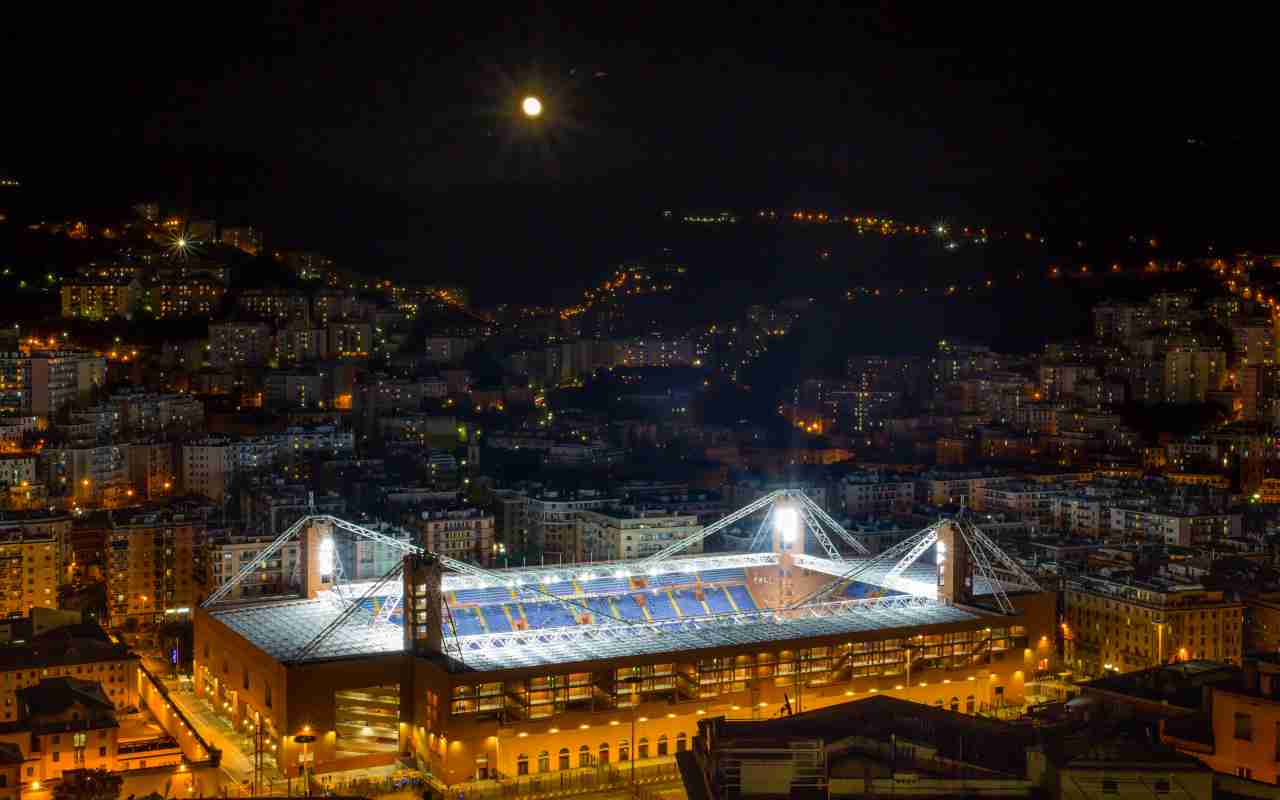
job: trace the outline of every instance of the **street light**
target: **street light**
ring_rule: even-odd
[[[307,745],[316,741],[315,735],[305,734],[294,736],[294,742],[302,745],[302,763],[300,771],[302,777],[304,781],[304,792],[307,797],[311,797],[311,790],[308,771],[307,750]]]

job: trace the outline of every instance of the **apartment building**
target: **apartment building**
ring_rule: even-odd
[[[114,708],[122,710],[138,704],[136,672],[139,658],[124,645],[113,642],[100,627],[91,623],[74,623],[33,635],[28,641],[10,643],[0,649],[0,722],[9,723],[20,719],[18,692],[39,684],[41,680],[51,678],[71,678],[94,681],[103,685],[104,693]]]
[[[259,322],[229,322],[211,323],[208,327],[209,337],[208,362],[211,367],[222,368],[237,366],[263,366],[269,362],[274,353],[274,339],[271,325]]]
[[[167,510],[145,510],[112,514],[106,534],[105,573],[109,617],[113,626],[131,625],[146,628],[189,615],[197,600],[196,557],[204,538],[205,524],[197,515]]]
[[[303,584],[303,577],[300,573],[303,547],[301,539],[294,539],[281,547],[252,574],[231,589],[226,596],[226,600],[240,600],[291,593]],[[227,535],[208,542],[206,546],[205,568],[200,594],[207,595],[226,583],[250,563],[276,538],[276,534],[251,536]]]
[[[300,484],[288,484],[279,478],[257,482],[241,493],[240,504],[241,518],[244,522],[246,530],[269,535],[279,535],[303,516],[310,513],[330,514],[339,517],[345,516],[347,508],[346,500],[336,492],[315,492]]]
[[[1210,545],[1215,542],[1240,536],[1242,531],[1242,515],[1238,513],[1205,511],[1192,506],[1184,508],[1151,508],[1126,503],[1110,509],[1110,533],[1122,535],[1127,539],[1141,539],[1147,541],[1163,541],[1168,544],[1183,546],[1202,544]]]
[[[182,474],[180,462],[180,449],[175,443],[167,441],[144,440],[130,442],[122,446],[125,448],[129,484],[139,499],[152,499],[176,494]]]
[[[469,506],[452,508],[446,507],[421,511],[409,516],[405,521],[416,533],[419,542],[425,549],[460,560],[490,566],[499,555],[495,536],[496,520],[494,514],[487,510]]]
[[[308,322],[310,318],[311,301],[308,295],[300,291],[276,289],[251,289],[240,292],[236,298],[237,307],[250,315],[282,325],[292,322]]]
[[[46,447],[40,453],[40,472],[50,489],[67,495],[75,502],[82,504],[95,504],[115,502],[127,496],[129,489],[125,445],[78,442],[55,447]]]
[[[33,608],[58,608],[58,593],[63,577],[64,530],[61,525],[37,525],[29,526],[12,522],[0,522],[0,616],[25,616]]]
[[[327,344],[330,357],[337,358],[366,358],[373,349],[372,324],[365,322],[341,321],[329,323],[327,327]]]
[[[161,279],[145,290],[146,302],[158,319],[211,318],[220,306],[226,291],[226,286],[214,278],[205,276],[193,276],[175,279]]]
[[[96,278],[77,278],[66,281],[60,288],[61,314],[63,318],[79,318],[95,320],[126,317],[130,315],[141,294],[141,287],[136,279],[109,276]]]
[[[574,561],[578,552],[579,512],[603,508],[616,500],[604,492],[597,490],[545,490],[529,496],[527,517],[529,549],[555,561]]]
[[[981,498],[980,492],[983,488],[1010,481],[1013,477],[975,472],[957,472],[937,471],[922,474],[915,479],[915,499],[919,502],[940,506],[949,505],[959,506],[963,505],[977,511],[986,510],[979,505]]]
[[[629,505],[580,511],[576,561],[592,561],[642,558],[653,554],[678,541],[694,535],[703,529],[696,515],[672,514],[668,509]],[[684,552],[688,554],[702,553],[702,541],[688,547]]]
[[[87,404],[93,388],[102,386],[105,379],[106,363],[104,358],[74,351],[33,351],[29,354],[20,352],[0,353],[0,398],[10,411],[39,417],[45,424],[65,406]]]
[[[1039,399],[1049,402],[1065,401],[1075,397],[1078,383],[1098,380],[1097,369],[1091,365],[1073,364],[1042,364],[1039,369]]]
[[[197,431],[203,427],[205,417],[203,403],[190,394],[177,393],[120,392],[113,395],[105,405],[116,408],[122,426],[126,431],[150,433],[173,431]]]
[[[1053,500],[1067,491],[1065,487],[1028,481],[1006,481],[990,484],[983,484],[976,487],[973,496],[973,507],[986,513],[999,513],[1012,514],[1024,519],[1034,519],[1043,524],[1049,522],[1053,516]]]
[[[1087,490],[1083,493],[1054,496],[1051,502],[1051,516],[1054,527],[1069,534],[1096,537],[1105,536],[1111,529],[1111,508],[1120,501],[1118,492],[1111,493]]]
[[[465,355],[477,345],[476,340],[456,337],[427,337],[423,344],[423,355],[426,361],[436,363],[453,363],[460,362]]]
[[[503,489],[494,491],[488,502],[488,506],[495,516],[495,539],[511,554],[524,553],[528,545],[529,529],[528,513],[529,499],[527,495],[521,492]]]
[[[1171,347],[1164,355],[1164,402],[1174,404],[1204,403],[1209,392],[1218,389],[1227,371],[1226,354],[1221,350],[1199,346],[1192,342]]]
[[[341,431],[332,426],[318,426],[313,428],[292,427],[281,433],[239,438],[213,436],[184,444],[182,448],[183,485],[186,491],[197,493],[219,502],[223,501],[227,489],[236,474],[269,468],[279,460],[325,456],[332,458],[354,453],[354,433]]]
[[[334,556],[342,566],[344,577],[349,580],[377,580],[402,561],[404,552],[401,548],[335,531],[334,544]],[[364,526],[386,537],[405,543],[412,543],[415,537],[414,532],[401,526],[381,521],[366,522]]]
[[[841,486],[843,493],[845,513],[851,515],[883,514],[910,510],[915,500],[915,482],[909,478],[877,473],[858,473],[844,477]]]
[[[19,448],[27,435],[36,433],[40,428],[38,417],[31,415],[11,414],[6,394],[10,388],[5,381],[5,377],[0,374],[0,447],[7,448]]]
[[[1068,580],[1063,595],[1063,610],[1066,662],[1073,670],[1086,675],[1100,675],[1111,671],[1126,672],[1161,665],[1173,660],[1210,659],[1240,663],[1243,646],[1244,603],[1223,590],[1157,577],[1144,580],[1095,577],[1081,577]]]
[[[29,486],[37,480],[38,457],[33,453],[23,453],[0,452],[0,489]]]

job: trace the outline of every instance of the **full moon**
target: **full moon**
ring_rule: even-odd
[[[542,102],[536,97],[532,96],[528,96],[523,99],[521,106],[525,115],[532,118],[540,115],[542,111]]]

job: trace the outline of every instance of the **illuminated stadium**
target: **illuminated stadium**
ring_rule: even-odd
[[[666,756],[684,747],[703,714],[762,716],[837,702],[861,691],[884,691],[973,711],[1017,697],[1025,672],[1046,659],[1053,633],[1053,599],[969,521],[942,520],[874,557],[801,491],[780,489],[645,559],[554,567],[489,570],[436,555],[326,514],[306,516],[206,600],[196,619],[197,688],[240,727],[263,726],[291,763],[290,738],[303,728],[322,731],[314,756],[319,769],[341,770],[376,758],[409,760],[452,783],[477,777],[516,776],[561,767],[566,751],[573,767]],[[301,534],[306,546],[305,592],[298,598],[230,604],[222,598],[287,541]],[[405,551],[405,560],[378,581],[346,583],[333,556],[334,535],[361,536]],[[760,518],[751,553],[682,556],[682,550],[728,525]],[[653,737],[591,736],[591,730],[642,720]],[[973,687],[980,676],[986,693],[939,691],[954,682]],[[515,753],[498,739],[529,740]]]

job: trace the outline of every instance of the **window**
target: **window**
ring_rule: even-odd
[[[570,769],[570,754],[568,748],[561,748],[559,752],[558,767],[561,770],[566,770]]]
[[[517,775],[529,775],[529,759],[527,755],[522,753],[517,756]]]
[[[579,760],[578,767],[587,767],[591,765],[591,755],[589,746],[584,744],[579,747]]]
[[[105,747],[100,747],[99,750],[99,756],[102,757],[106,757],[107,753],[107,748]]]
[[[606,765],[610,762],[609,755],[609,744],[606,742],[600,744],[599,751],[599,755],[598,760],[600,765]]]
[[[645,759],[649,758],[649,743],[647,737],[641,737],[638,741],[638,748],[637,759]]]
[[[243,689],[247,691],[250,689],[250,675],[247,667],[243,669]]]
[[[272,708],[273,703],[272,690],[272,686],[268,683],[264,684],[265,700],[265,706],[268,708]]]
[[[663,734],[658,737],[657,746],[657,756],[664,756],[668,755],[668,738],[666,734]]]
[[[629,739],[620,739],[618,754],[619,762],[625,762],[629,760],[630,750],[630,744]]]
[[[683,752],[687,749],[687,735],[683,732],[679,732],[676,737],[676,753]]]
[[[56,762],[60,761],[60,751],[54,750],[51,755],[52,755],[52,762]]]
[[[550,771],[549,753],[546,751],[541,751],[538,757],[538,766],[539,772],[546,772]]]
[[[1252,718],[1250,714],[1234,713],[1234,738],[1239,740],[1252,741]]]
[[[1251,779],[1252,775],[1251,768],[1243,767],[1236,767],[1236,773],[1237,777]]]
[[[1118,785],[1115,780],[1107,779],[1103,779],[1101,789],[1103,794],[1118,794]]]

